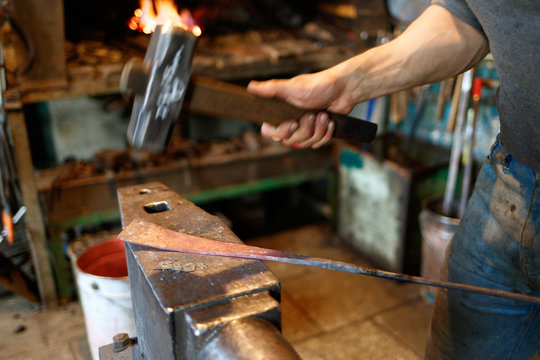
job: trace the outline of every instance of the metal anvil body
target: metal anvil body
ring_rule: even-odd
[[[145,247],[127,243],[126,250],[138,344],[119,353],[113,353],[111,345],[100,349],[101,359],[294,359],[299,359],[297,354],[281,335],[280,290],[279,281],[262,262],[151,250]],[[119,198],[123,227],[136,219],[143,219],[171,229],[226,242],[242,242],[216,217],[208,214],[161,183],[152,183],[119,189]]]

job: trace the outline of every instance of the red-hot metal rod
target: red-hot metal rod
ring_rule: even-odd
[[[155,224],[136,219],[125,228],[118,236],[123,241],[145,246],[156,249],[185,253],[257,260],[266,260],[322,268],[337,271],[371,276],[408,282],[430,286],[457,290],[525,302],[540,304],[540,298],[511,292],[457,283],[429,279],[364,267],[348,263],[300,255],[241,244],[218,241],[187,234],[164,228]]]

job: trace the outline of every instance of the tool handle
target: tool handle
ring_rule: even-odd
[[[483,79],[478,77],[475,77],[473,81],[473,85],[472,90],[473,100],[479,100],[481,96],[481,93],[483,85]]]
[[[329,113],[329,117],[335,124],[335,129],[333,135],[333,137],[355,142],[369,143],[373,141],[376,135],[377,129],[377,124],[343,115],[333,113]]]
[[[457,116],[458,107],[461,94],[461,85],[463,81],[463,72],[457,76],[455,81],[453,94],[451,102],[450,112],[448,118],[447,127],[447,131],[451,132],[454,131],[456,122]]]
[[[1,217],[2,217],[3,233],[4,233],[7,240],[10,245],[13,244],[14,240],[14,227],[13,220],[8,210],[2,210]]]
[[[193,112],[205,115],[237,118],[253,122],[260,125],[264,122],[276,125],[288,120],[296,120],[307,112],[317,112],[325,110],[309,110],[297,108],[280,100],[271,98],[263,98],[250,93],[243,87],[235,84],[216,80],[202,76],[193,76],[191,82],[191,89],[187,96],[189,109]],[[339,114],[329,113],[330,119],[335,122],[334,137],[348,140],[354,142],[370,142],[374,140],[378,126],[373,123]]]

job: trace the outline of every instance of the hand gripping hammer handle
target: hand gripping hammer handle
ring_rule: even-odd
[[[243,119],[260,125],[264,122],[276,125],[288,120],[296,120],[308,111],[293,106],[280,100],[269,98],[262,98],[247,92],[244,87],[230,83],[219,81],[203,76],[193,76],[191,92],[187,94],[189,98],[189,109],[193,112],[211,116],[222,116]],[[343,115],[328,112],[329,117],[335,124],[334,137],[357,143],[369,143],[374,140],[378,125],[367,121]],[[316,112],[325,110],[310,110]]]
[[[258,97],[247,92],[244,87],[200,76],[191,78],[191,64],[193,52],[197,39],[193,34],[178,27],[158,26],[152,35],[144,60],[133,59],[127,63],[122,74],[120,86],[121,90],[135,95],[135,99],[127,136],[129,144],[135,148],[157,152],[161,152],[165,149],[174,125],[180,114],[185,96],[189,98],[188,107],[194,113],[212,116],[236,118],[250,121],[259,124],[266,122],[276,125],[284,121],[298,119],[308,110],[296,108],[279,100]],[[355,142],[372,142],[378,129],[376,124],[338,114],[328,114],[335,124],[334,137],[346,139]]]

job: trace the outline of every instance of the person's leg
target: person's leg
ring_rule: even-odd
[[[483,166],[465,214],[448,250],[441,277],[450,281],[540,296],[540,176],[512,159],[500,144],[495,146],[487,163]],[[435,301],[432,321],[426,349],[426,359],[436,360],[451,359],[457,360],[478,359],[529,359],[540,350],[540,305],[450,290],[439,290]]]

